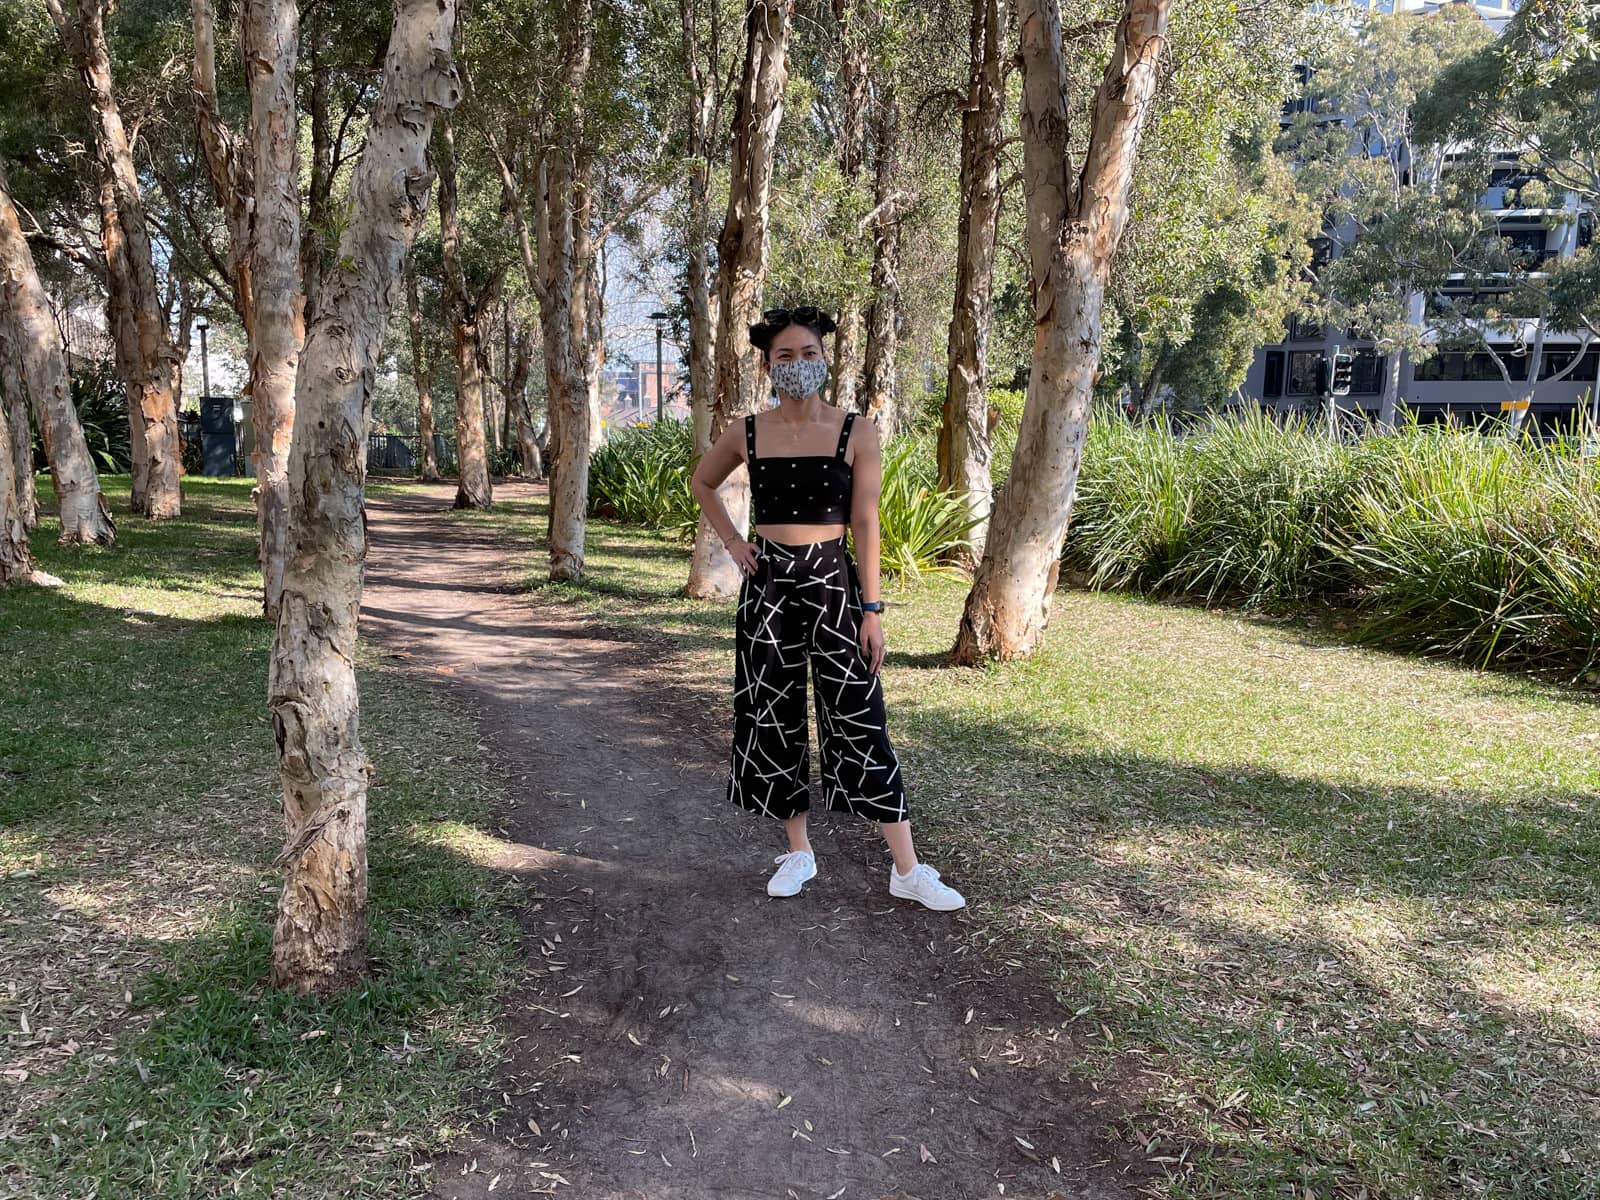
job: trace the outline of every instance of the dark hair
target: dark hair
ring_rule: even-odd
[[[837,328],[836,322],[828,313],[812,305],[801,305],[794,308],[777,307],[763,311],[762,322],[749,326],[749,336],[752,346],[762,351],[764,358],[770,361],[770,346],[776,335],[784,329],[794,325],[800,325],[815,334],[820,342],[825,334],[833,333]]]

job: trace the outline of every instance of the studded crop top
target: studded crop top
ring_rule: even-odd
[[[845,457],[855,413],[846,413],[836,449],[833,456],[757,457],[754,414],[745,418],[747,450],[751,481],[754,524],[798,523],[805,524],[846,524],[851,517],[852,469]]]

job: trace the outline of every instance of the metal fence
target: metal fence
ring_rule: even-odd
[[[373,433],[368,436],[367,467],[368,472],[416,472],[420,469],[421,443],[420,436],[385,433]],[[433,438],[436,463],[441,472],[450,473],[456,470],[455,440],[436,433]]]

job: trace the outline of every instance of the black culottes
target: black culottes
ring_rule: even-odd
[[[827,807],[886,823],[906,820],[908,812],[898,759],[888,737],[881,681],[870,669],[860,645],[861,593],[857,569],[843,537],[800,545],[778,543],[757,535],[758,566],[742,583],[736,620],[735,713],[729,799],[748,809],[783,821],[809,809],[810,748],[807,721],[807,673],[809,668],[816,699],[823,793]]]

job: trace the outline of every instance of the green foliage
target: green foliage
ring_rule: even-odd
[[[616,431],[590,459],[588,513],[654,529],[666,536],[681,541],[692,541],[698,524],[699,507],[690,488],[693,470],[693,434],[690,422],[672,420]]]
[[[82,366],[71,378],[71,394],[89,450],[99,473],[121,474],[130,471],[131,459],[129,422],[124,386],[113,365],[109,363],[93,363]],[[33,460],[43,470],[48,463],[40,436],[35,432],[33,443]]]
[[[921,463],[917,461],[918,443],[902,438],[884,454],[880,503],[880,559],[882,571],[909,581],[919,579],[923,572],[940,570],[974,524],[957,498],[938,489],[934,472],[929,470],[925,455]]]
[[[1551,447],[1416,425],[1345,447],[1306,427],[1278,428],[1261,414],[1180,436],[1162,423],[1135,425],[1110,417],[1093,421],[1064,557],[1098,586],[1258,607],[1353,605],[1367,617],[1366,637],[1405,648],[1470,657],[1481,664],[1512,662],[1587,673],[1600,661],[1600,503],[1591,466],[1573,454],[1579,438]]]

